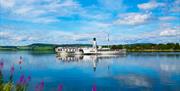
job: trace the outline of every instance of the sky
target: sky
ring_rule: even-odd
[[[112,44],[147,43],[170,43],[168,42],[176,43],[180,43],[180,0],[0,0],[0,45],[26,45],[34,43],[65,44],[90,43],[93,37],[96,37],[99,45],[106,44]],[[108,35],[110,40],[108,43]]]

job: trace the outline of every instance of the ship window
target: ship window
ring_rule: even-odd
[[[62,51],[62,49],[58,49],[58,51]]]
[[[83,52],[83,49],[79,49],[79,52]]]

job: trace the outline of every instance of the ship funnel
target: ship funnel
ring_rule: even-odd
[[[96,41],[96,38],[93,38],[93,41]]]
[[[95,48],[96,50],[97,46],[96,38],[93,38],[93,48]]]

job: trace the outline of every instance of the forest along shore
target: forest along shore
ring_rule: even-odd
[[[107,46],[109,45],[100,45],[105,48],[107,47],[111,47],[110,48],[115,50],[118,49],[125,49],[129,52],[180,52],[180,44],[178,43],[172,43],[160,44],[144,43],[139,43],[135,44],[127,44],[113,45]],[[84,47],[86,46],[89,47],[93,45],[89,44],[60,44],[62,45],[54,44],[47,44],[35,43],[37,44],[33,44],[24,46],[0,46],[0,51],[54,51],[56,47]]]

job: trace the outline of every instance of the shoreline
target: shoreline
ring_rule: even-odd
[[[151,49],[153,50],[149,49],[145,49],[143,50],[127,50],[127,52],[180,52],[180,50],[155,50]],[[23,51],[36,52],[56,52],[53,50],[20,50],[16,49],[18,50],[12,49],[0,49],[0,52],[7,52],[5,51],[9,52],[13,51],[11,52],[17,52],[15,51],[19,52]]]
[[[160,44],[144,43],[139,43],[137,44],[128,44],[120,45],[122,44],[112,45],[100,45],[99,47],[105,48],[109,48],[113,50],[120,49],[126,49],[128,53],[129,52],[180,52],[180,43],[172,43]],[[24,46],[0,46],[0,51],[29,51],[40,52],[44,52],[48,51],[55,52],[55,48],[60,47],[92,47],[92,45],[90,44],[47,44],[39,43],[35,43],[33,44],[32,44]]]
[[[180,50],[155,50],[151,49],[153,50],[147,49],[148,50],[144,49],[146,50],[127,50],[127,52],[180,52]]]

